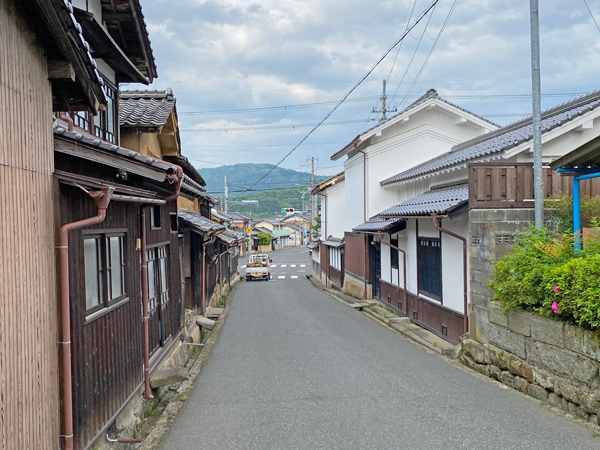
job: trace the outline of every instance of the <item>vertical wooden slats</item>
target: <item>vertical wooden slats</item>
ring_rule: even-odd
[[[0,397],[0,449],[55,449],[59,447],[59,422],[57,324],[52,184],[53,158],[51,130],[52,96],[43,53],[34,43],[34,34],[28,31],[28,25],[19,20],[11,2],[1,1],[0,6],[0,228]]]
[[[353,257],[345,259],[345,271],[355,275],[366,280],[370,280],[370,276],[369,272],[370,268],[364,265],[369,263],[366,257],[366,253],[368,250],[367,237],[362,234],[345,233],[345,253]],[[325,268],[321,260],[321,268]]]
[[[469,208],[534,208],[534,179],[532,163],[510,163],[506,164],[498,163],[481,163],[469,165]],[[572,194],[572,177],[560,175],[554,171],[544,167],[543,172],[544,196],[547,197],[561,193]],[[581,180],[581,195],[600,195],[600,178]]]

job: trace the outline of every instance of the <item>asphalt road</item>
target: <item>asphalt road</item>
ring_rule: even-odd
[[[499,387],[457,368],[314,288],[303,276],[291,280],[292,274],[306,275],[298,265],[310,262],[306,248],[274,252],[274,280],[243,282],[237,291],[225,326],[209,360],[196,381],[194,388],[159,448],[163,450],[198,449],[224,450],[241,449],[428,449],[600,449],[600,438],[591,431]]]

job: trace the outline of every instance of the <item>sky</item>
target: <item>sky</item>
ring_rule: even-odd
[[[335,106],[352,89],[431,4],[433,0],[141,0],[159,75],[150,87],[131,85],[122,88],[173,89],[176,98],[183,152],[198,169],[240,163],[279,163]],[[371,112],[381,108],[382,81],[387,80],[388,107],[400,110],[433,87],[441,97],[503,126],[531,114],[531,82],[529,4],[527,0],[441,0],[314,133],[280,164],[284,167],[308,172],[314,156],[318,175],[331,175],[343,170],[342,161],[330,161],[330,157],[363,131],[377,124],[381,114]],[[540,0],[542,110],[600,88],[600,30],[594,19],[600,22],[600,0]]]

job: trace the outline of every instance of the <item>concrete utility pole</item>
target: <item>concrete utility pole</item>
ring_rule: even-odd
[[[311,193],[310,204],[310,225],[311,231],[314,224],[314,220],[316,209],[316,196],[312,194],[312,192],[315,186],[314,185],[314,157],[312,157],[311,160],[311,167],[312,165],[311,174],[311,178],[310,189]]]
[[[224,176],[224,212],[227,213],[228,211],[228,189],[227,178],[228,177]]]
[[[532,84],[532,115],[533,137],[534,180],[535,227],[542,230],[544,221],[543,198],[542,155],[541,142],[541,92],[540,69],[540,52],[539,29],[539,17],[538,0],[530,0],[530,16],[531,50]]]
[[[375,108],[373,108],[372,113],[381,113],[382,115],[382,119],[381,117],[380,122],[382,122],[386,120],[386,113],[389,112],[396,112],[398,108],[394,107],[393,109],[387,109],[386,106],[387,95],[386,94],[386,81],[384,78],[383,83],[383,93],[380,99],[382,102],[382,109],[380,110],[375,110]]]

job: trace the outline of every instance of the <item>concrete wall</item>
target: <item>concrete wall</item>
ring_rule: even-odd
[[[516,232],[524,230],[534,221],[534,209],[509,209],[499,210],[475,209],[468,212],[470,221],[469,230],[470,280],[470,294],[469,329],[471,338],[483,343],[487,343],[488,307],[489,302],[493,297],[493,293],[487,283],[491,276],[493,268],[493,262],[514,249],[513,237]]]
[[[482,344],[470,339],[463,339],[461,359],[468,366],[513,388],[521,391],[552,406],[563,409],[597,425],[600,412],[600,392],[597,388],[599,381],[600,341],[597,333],[521,310],[512,310],[506,315],[497,303],[491,302],[488,307],[488,322],[487,335],[488,343]]]

